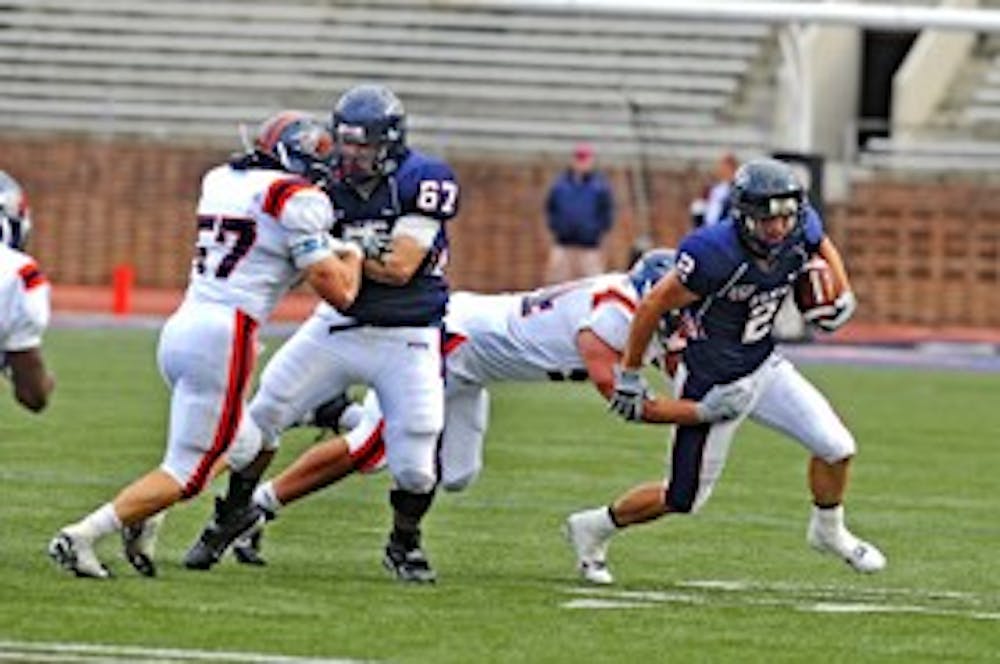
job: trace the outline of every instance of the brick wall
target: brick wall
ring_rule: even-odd
[[[31,248],[55,283],[108,284],[114,264],[126,262],[135,265],[137,286],[180,288],[186,280],[194,234],[193,212],[202,173],[227,156],[224,149],[150,143],[0,136],[0,166],[18,178],[29,192],[36,228]],[[1000,188],[981,183],[921,181],[879,181],[857,185],[850,203],[828,209],[829,232],[845,254],[861,303],[858,318],[872,322],[983,326],[1000,326]],[[542,282],[548,239],[541,210],[549,182],[563,165],[559,162],[488,161],[459,157],[450,159],[463,185],[462,211],[451,227],[452,253],[450,276],[455,287],[489,292],[532,287]],[[653,174],[650,206],[653,237],[657,244],[675,244],[688,227],[688,203],[701,189],[707,174],[690,171],[666,171]],[[626,171],[612,167],[608,172],[618,196],[619,219],[606,247],[611,268],[624,268],[636,227]]]

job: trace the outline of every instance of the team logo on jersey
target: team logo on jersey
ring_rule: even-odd
[[[749,300],[755,293],[758,287],[754,284],[739,284],[732,287],[727,293],[727,297],[730,301],[737,302],[743,302]]]
[[[755,294],[750,301],[750,306],[753,307],[772,302],[777,302],[783,299],[790,289],[789,285],[782,285],[767,291],[763,291]]]

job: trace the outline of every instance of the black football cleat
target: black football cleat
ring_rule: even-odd
[[[255,504],[235,509],[227,509],[225,501],[217,496],[214,516],[205,527],[197,540],[184,556],[183,564],[187,569],[208,570],[218,562],[227,548],[239,537],[254,532],[265,520],[265,512]]]
[[[262,556],[261,551],[262,530],[258,530],[250,535],[237,538],[233,544],[232,549],[233,556],[238,563],[246,565],[259,566],[263,566],[267,565],[266,559]]]
[[[423,584],[436,582],[436,575],[419,543],[415,541],[410,547],[391,538],[385,548],[383,559],[383,566],[392,573],[398,580],[409,583],[419,583]]]
[[[161,513],[131,526],[125,526],[121,532],[124,559],[140,574],[151,578],[157,576],[157,571],[153,556],[159,530],[162,525],[164,513]]]

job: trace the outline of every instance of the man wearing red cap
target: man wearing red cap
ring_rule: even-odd
[[[548,225],[553,237],[547,272],[548,283],[556,283],[603,273],[605,269],[601,241],[612,225],[614,217],[614,204],[612,191],[605,177],[594,169],[594,150],[589,144],[581,143],[575,147],[571,164],[555,181],[549,191],[546,207]]]

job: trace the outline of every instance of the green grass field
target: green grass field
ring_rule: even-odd
[[[277,661],[279,656],[403,662],[980,662],[1000,660],[999,498],[1000,375],[805,367],[806,372],[832,399],[861,444],[849,501],[849,525],[881,546],[890,559],[886,573],[868,578],[808,549],[803,539],[809,511],[804,475],[806,455],[797,445],[752,424],[742,428],[712,502],[697,516],[664,520],[617,537],[609,556],[618,584],[601,590],[579,584],[559,525],[570,511],[607,502],[628,486],[662,474],[667,430],[617,422],[588,385],[506,385],[495,388],[484,476],[465,494],[440,496],[426,523],[425,543],[441,578],[435,587],[406,587],[391,580],[378,563],[387,527],[386,476],[357,477],[283,512],[267,533],[268,568],[243,568],[228,558],[209,574],[185,571],[178,562],[211,509],[207,495],[171,511],[159,545],[160,576],[153,581],[137,577],[119,556],[116,540],[104,542],[100,552],[119,577],[109,582],[76,580],[56,569],[43,552],[55,529],[111,498],[121,486],[159,462],[163,449],[167,396],[154,363],[155,334],[148,331],[52,331],[45,350],[60,382],[52,408],[39,418],[20,411],[5,394],[0,410],[0,661],[180,661],[150,648],[259,653],[257,661]],[[47,660],[24,652],[28,642],[135,646],[99,656],[66,644]],[[311,439],[311,431],[289,435],[274,467],[286,465]],[[251,661],[249,655],[215,661]]]

